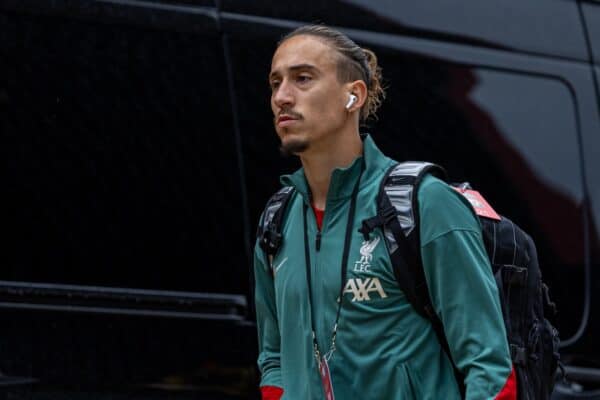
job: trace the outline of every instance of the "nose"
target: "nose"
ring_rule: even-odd
[[[292,86],[288,84],[286,79],[284,79],[277,88],[273,90],[272,95],[272,102],[276,109],[281,109],[288,108],[294,106],[294,99]]]

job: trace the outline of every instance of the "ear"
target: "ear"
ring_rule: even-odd
[[[367,99],[368,91],[365,82],[362,80],[355,80],[357,81],[350,82],[346,84],[346,88],[348,93],[352,93],[357,97],[357,101],[349,108],[349,111],[352,112],[356,110],[360,110],[365,103]]]

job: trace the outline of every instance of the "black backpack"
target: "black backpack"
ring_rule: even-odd
[[[480,216],[484,244],[489,257],[500,296],[504,321],[513,364],[517,379],[518,400],[539,400],[550,399],[558,367],[564,372],[560,363],[558,332],[545,316],[554,316],[556,309],[548,294],[548,288],[542,281],[535,245],[530,236],[507,218],[500,216],[500,221]],[[431,174],[446,181],[446,173],[442,168],[434,164],[422,162],[404,162],[391,167],[382,180],[377,200],[377,215],[363,221],[360,231],[367,241],[370,232],[377,228],[383,229],[395,274],[400,287],[417,312],[430,320],[442,346],[452,361],[442,325],[432,306],[421,260],[419,238],[419,219],[417,199],[418,186],[425,174]],[[270,259],[277,253],[282,241],[281,229],[287,204],[293,193],[292,187],[284,187],[269,200],[259,224],[258,237],[260,245]],[[461,390],[464,396],[463,378],[453,362],[454,371]],[[468,188],[468,184],[460,184],[461,191]]]

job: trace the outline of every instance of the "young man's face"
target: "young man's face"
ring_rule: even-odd
[[[338,81],[335,49],[311,35],[299,35],[284,41],[276,51],[273,57],[269,81],[272,90],[271,105],[274,116],[274,124],[284,152],[297,154],[309,149],[326,149],[327,139],[342,127],[347,117],[344,106],[348,98],[348,93],[344,85]]]

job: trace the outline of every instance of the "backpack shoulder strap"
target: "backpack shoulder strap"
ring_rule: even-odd
[[[263,212],[258,226],[257,237],[259,241],[259,245],[268,257],[270,262],[281,246],[283,237],[281,233],[283,222],[283,217],[290,199],[294,192],[293,186],[285,186],[273,195],[268,201]]]
[[[446,174],[442,167],[431,163],[411,161],[397,164],[393,166],[388,170],[381,183],[377,201],[377,216],[369,220],[363,221],[363,229],[371,231],[377,224],[382,227],[388,246],[390,256],[398,283],[409,301],[418,313],[433,321],[437,316],[432,308],[421,259],[420,253],[418,191],[419,185],[426,174],[432,174],[445,180]]]
[[[441,167],[433,163],[411,161],[397,164],[391,167],[383,178],[377,199],[377,216],[363,221],[361,231],[367,240],[368,233],[377,227],[381,227],[384,233],[397,282],[407,299],[419,314],[430,321],[441,346],[448,356],[452,364],[459,388],[464,396],[465,389],[462,377],[452,358],[447,340],[443,330],[443,326],[432,305],[422,263],[420,251],[418,191],[419,185],[426,174],[431,174],[446,181],[446,171]]]
[[[431,163],[410,161],[397,164],[388,169],[382,180],[377,198],[377,216],[362,221],[361,233],[367,238],[370,232],[379,226],[383,229],[397,281],[409,301],[418,313],[429,319],[436,317],[431,306],[420,255],[418,199],[417,195],[419,185],[425,175],[431,173],[445,180],[446,173],[441,167]]]

